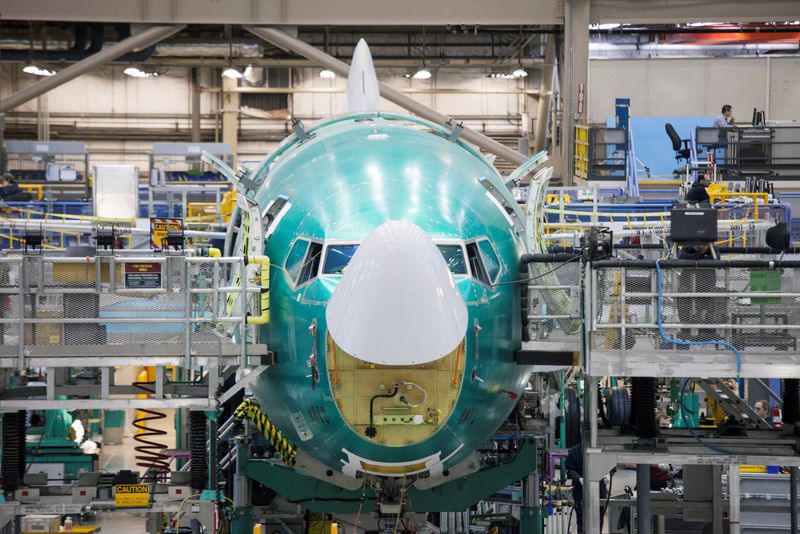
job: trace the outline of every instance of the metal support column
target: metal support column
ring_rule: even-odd
[[[566,5],[566,11],[564,53],[563,69],[562,96],[564,104],[564,113],[562,137],[563,173],[563,186],[573,186],[574,168],[574,129],[575,125],[585,121],[588,90],[588,61],[590,10],[590,0],[567,0]]]
[[[740,479],[739,475],[740,471],[738,464],[731,464],[728,468],[728,484],[729,506],[729,530],[730,534],[740,534]]]
[[[636,491],[636,530],[637,534],[650,534],[652,531],[652,514],[650,498],[650,464],[637,464]]]
[[[249,481],[243,471],[249,457],[249,438],[245,436],[238,436],[233,440],[236,444],[236,470],[234,475],[233,494],[233,498],[235,509],[231,525],[231,534],[251,534],[253,531],[253,521]]]
[[[790,466],[790,471],[790,530],[792,534],[798,534],[798,518],[797,499],[798,467],[796,466]]]
[[[723,514],[722,491],[722,466],[718,465],[712,465],[712,534],[723,534]]]
[[[552,98],[554,76],[556,57],[555,59],[556,50],[555,35],[551,35],[547,37],[547,43],[543,68],[541,76],[534,141],[534,154],[546,148],[546,141],[550,114],[549,114]]]
[[[271,28],[262,28],[251,26],[243,26],[246,30],[280,48],[294,52],[318,64],[335,72],[339,75],[346,77],[349,71],[349,65],[282,31]],[[421,117],[440,125],[447,123],[451,118],[432,109],[403,94],[395,89],[383,83],[379,83],[380,95],[391,102]],[[518,165],[526,161],[528,157],[478,132],[467,127],[463,127],[461,138],[509,162]],[[588,21],[586,32],[588,40]]]
[[[524,483],[523,492],[524,503],[520,511],[520,534],[541,534],[543,530],[543,518],[542,509],[539,505],[539,475],[534,473],[527,476]]]
[[[233,157],[233,162],[232,167],[237,170],[238,134],[238,123],[240,108],[240,95],[236,90],[238,86],[238,81],[232,78],[222,77],[223,104],[222,109],[222,142],[226,143],[230,146]]]
[[[167,38],[182,30],[186,25],[176,25],[172,26],[153,26],[146,29],[67,67],[50,77],[46,77],[0,101],[0,112],[5,112],[45,93],[77,77],[134,50],[146,48]]]
[[[191,140],[193,143],[197,143],[201,142],[201,113],[200,106],[201,108],[200,75],[199,67],[191,67],[191,78],[192,82],[191,89],[192,93],[191,104]]]

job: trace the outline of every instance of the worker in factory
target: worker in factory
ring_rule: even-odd
[[[23,192],[22,191],[18,184],[15,183],[13,175],[9,173],[5,173],[0,179],[0,199],[5,200],[12,200]]]
[[[763,399],[757,401],[754,405],[754,412],[760,417],[766,421],[766,422],[771,423],[771,409],[770,405],[768,401]]]
[[[707,191],[707,188],[711,182],[710,177],[704,173],[703,175],[699,176],[686,195],[685,199],[687,203],[694,204],[710,204],[710,197]]]
[[[719,129],[724,133],[725,129],[735,126],[735,120],[732,115],[732,106],[728,104],[724,104],[721,109],[721,115],[716,118],[713,126]]]
[[[725,297],[680,297],[676,298],[680,323],[686,325],[716,324],[724,321],[727,301]],[[678,279],[678,293],[707,293],[716,291],[716,270],[712,268],[687,267],[681,269]],[[705,244],[684,245],[678,255],[678,259],[698,262],[707,261],[715,259],[710,244]],[[700,328],[696,337],[692,335],[690,327],[682,327],[679,332],[679,338],[683,340],[702,341],[711,341],[718,340],[719,336],[714,329],[708,329]]]
[[[567,475],[572,481],[572,493],[575,506],[576,521],[578,534],[583,534],[584,530],[583,513],[583,453],[582,443],[580,442],[569,449],[565,462],[565,467]],[[600,496],[601,500],[605,499],[607,495],[607,490],[605,480],[600,480]],[[601,513],[601,532],[604,516],[604,510]]]
[[[735,126],[735,121],[732,115],[732,106],[729,104],[724,104],[721,109],[721,115],[716,118],[714,122],[714,126],[717,130],[718,138],[718,147],[720,150],[716,156],[719,163],[724,163],[725,159],[725,148],[727,144],[727,131]]]

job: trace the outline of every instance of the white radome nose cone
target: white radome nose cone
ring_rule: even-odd
[[[375,364],[400,366],[424,364],[441,358],[453,351],[464,338],[468,319],[467,307],[456,287],[451,273],[439,249],[422,229],[412,223],[403,221],[389,221],[376,228],[365,240],[353,256],[327,306],[326,317],[329,332],[340,348],[356,358]]]

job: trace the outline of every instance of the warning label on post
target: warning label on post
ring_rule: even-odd
[[[160,289],[162,285],[161,263],[126,263],[124,276],[125,286],[126,289]]]
[[[175,231],[179,232],[183,230],[183,220],[179,218],[150,218],[150,235],[151,249],[155,251],[161,251],[167,247],[166,240],[169,231]]]
[[[114,486],[115,492],[115,503],[116,507],[145,507],[149,505],[150,497],[150,486],[147,484],[121,484]]]

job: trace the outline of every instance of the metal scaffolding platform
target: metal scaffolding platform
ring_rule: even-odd
[[[75,257],[65,257],[46,254],[7,255],[0,258],[0,371],[9,376],[19,370],[38,370],[47,382],[33,387],[15,380],[0,392],[0,411],[86,407],[89,402],[94,408],[173,407],[204,409],[216,406],[219,382],[237,369],[271,365],[273,358],[265,345],[257,342],[255,328],[248,324],[248,316],[256,316],[261,288],[250,280],[259,265],[247,265],[244,258],[154,254],[143,251],[135,256],[130,253]],[[152,366],[156,368],[151,398],[138,398],[141,391],[129,385],[116,385],[114,368]],[[81,383],[68,378],[80,369]],[[172,368],[179,368],[183,376],[170,375]],[[227,285],[232,279],[243,280],[238,286]]]

